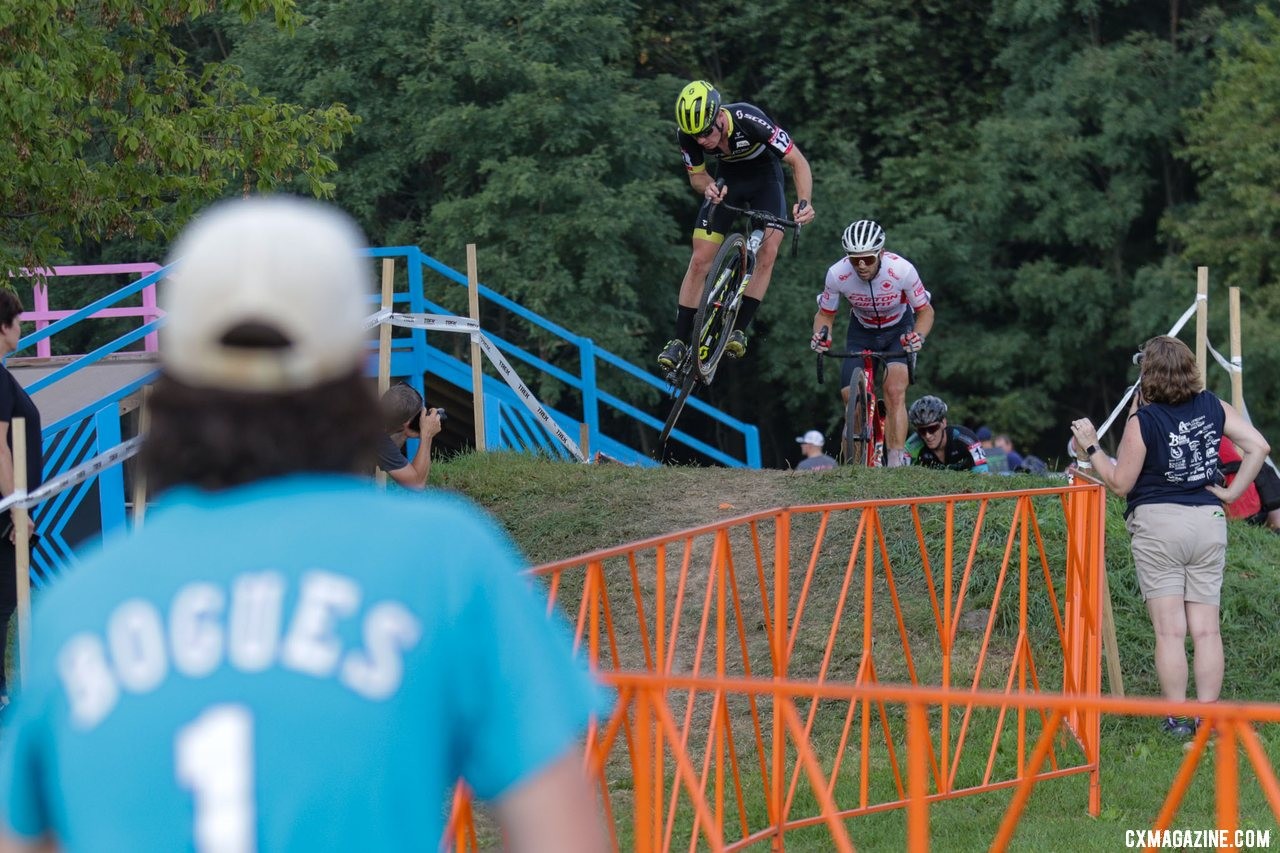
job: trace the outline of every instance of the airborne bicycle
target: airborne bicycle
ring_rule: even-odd
[[[845,414],[841,437],[841,463],[849,465],[867,467],[882,467],[888,464],[885,434],[886,406],[884,400],[877,397],[876,382],[877,368],[883,371],[889,358],[907,356],[908,384],[913,384],[917,352],[860,350],[847,352],[818,349],[816,369],[818,384],[824,384],[824,362],[826,358],[861,358],[861,367],[855,369],[851,378],[849,399],[845,406]]]
[[[710,386],[718,368],[743,299],[755,269],[757,255],[770,226],[794,229],[791,254],[795,257],[798,247],[800,223],[771,213],[722,203],[723,208],[748,218],[748,233],[736,232],[727,235],[716,255],[707,276],[695,319],[692,337],[684,358],[665,376],[673,389],[674,401],[658,440],[659,458],[669,436],[696,384]]]

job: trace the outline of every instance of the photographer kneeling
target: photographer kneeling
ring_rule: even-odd
[[[382,412],[384,433],[377,445],[378,467],[387,473],[396,483],[407,488],[419,490],[425,488],[430,469],[432,440],[441,430],[446,414],[444,409],[425,409],[422,396],[411,386],[401,383],[393,386],[384,393],[380,402]],[[420,442],[412,460],[405,457],[404,448],[408,438],[417,438]]]

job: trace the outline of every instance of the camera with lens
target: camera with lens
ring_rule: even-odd
[[[424,408],[406,423],[406,432],[413,437],[419,435],[419,426],[421,415],[428,410]],[[438,416],[442,424],[447,418],[447,411],[443,408],[436,408],[435,411]]]

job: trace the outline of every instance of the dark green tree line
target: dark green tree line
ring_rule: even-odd
[[[203,204],[230,192],[271,189],[298,179],[305,190],[322,196],[332,188],[327,179],[336,167],[331,155],[356,122],[341,105],[327,104],[311,109],[261,95],[235,65],[194,63],[174,40],[174,28],[211,13],[212,2],[163,0],[10,0],[0,6],[0,180],[0,267],[7,273],[69,260],[67,246],[75,246],[78,261],[84,244],[112,238],[162,239]],[[288,0],[233,0],[222,4],[227,11],[248,19],[270,13],[277,28],[290,28],[297,17]]]
[[[1280,414],[1274,401],[1280,398],[1280,218],[1280,85],[1280,16],[1273,5],[1230,22],[1222,31],[1222,46],[1214,65],[1213,82],[1187,116],[1186,155],[1199,176],[1196,202],[1170,208],[1165,219],[1170,234],[1184,246],[1180,254],[1190,263],[1208,265],[1213,273],[1212,307],[1215,345],[1226,354],[1225,286],[1241,288],[1245,395],[1251,414],[1275,447],[1280,440]],[[1211,386],[1224,395],[1230,384],[1221,370],[1210,370]]]
[[[1276,341],[1277,105],[1277,3],[1098,0],[998,0],[982,8],[933,0],[907,5],[876,0],[835,9],[787,0],[761,7],[718,2],[629,4],[610,0],[448,4],[395,0],[374,6],[348,0],[303,0],[294,33],[222,17],[216,26],[188,32],[193,54],[243,67],[244,81],[274,99],[315,110],[343,102],[362,122],[335,157],[334,198],[359,217],[375,244],[412,243],[459,267],[466,242],[479,244],[481,278],[521,303],[646,365],[668,332],[697,201],[688,189],[673,138],[670,104],[683,79],[708,77],[730,98],[758,103],[792,133],[814,166],[816,222],[803,234],[799,258],[781,258],[746,361],[722,372],[710,398],[763,430],[768,465],[794,455],[793,435],[808,426],[833,427],[838,416],[834,389],[814,386],[807,331],[824,271],[840,254],[839,233],[853,218],[872,217],[886,224],[891,248],[915,262],[932,292],[940,318],[922,358],[917,393],[943,394],[958,422],[991,424],[1045,457],[1060,455],[1071,416],[1103,416],[1134,377],[1127,357],[1146,337],[1164,331],[1193,299],[1196,263],[1213,266],[1214,341],[1225,345],[1225,283],[1244,287],[1250,412],[1274,438],[1280,422],[1269,402],[1280,354]],[[553,341],[525,343],[553,357]]]
[[[407,1],[370,5],[356,0],[304,5],[309,20],[292,39],[260,26],[242,35],[234,55],[277,91],[313,104],[341,99],[366,119],[342,155],[343,170],[336,179],[339,197],[380,243],[412,243],[461,268],[466,243],[477,243],[481,279],[518,302],[628,357],[645,351],[653,297],[666,293],[667,282],[653,273],[678,264],[667,203],[680,192],[679,175],[666,167],[670,133],[663,110],[669,85],[635,76],[630,36],[636,14],[626,6],[602,0],[587,2],[433,4]]]

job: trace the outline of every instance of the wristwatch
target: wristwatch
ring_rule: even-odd
[[[1097,444],[1090,444],[1086,449],[1086,459],[1091,458],[1094,453],[1098,452],[1100,448]]]

